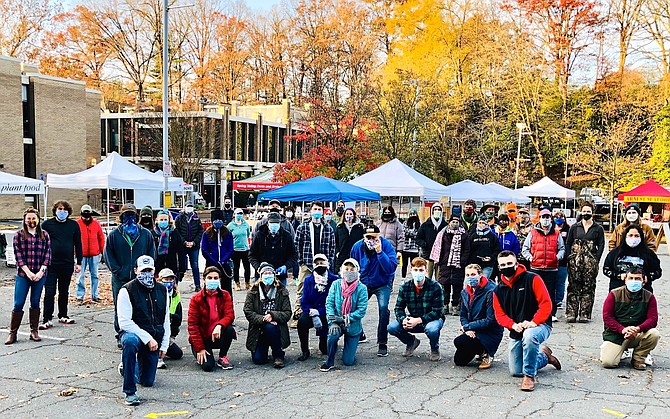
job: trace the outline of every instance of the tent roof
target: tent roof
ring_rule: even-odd
[[[383,196],[417,196],[425,199],[436,200],[448,194],[445,186],[416,171],[398,159],[393,159],[385,164],[350,181],[350,184],[371,190],[378,193]]]
[[[495,182],[491,182],[484,185],[486,187],[491,190],[497,191],[502,194],[507,194],[508,198],[500,201],[514,202],[517,203],[524,203],[532,201],[529,197],[520,192],[506,187]]]
[[[0,171],[0,195],[9,194],[29,195],[36,194],[44,194],[44,183],[42,180],[25,177]]]
[[[66,175],[48,173],[46,185],[52,188],[92,190],[96,189],[131,189],[154,190],[163,190],[163,178],[161,174],[153,173],[139,167],[125,159],[116,152],[112,152],[102,161],[93,167],[77,173]],[[174,181],[169,181],[171,187]]]
[[[575,198],[575,191],[561,186],[546,176],[537,182],[531,185],[518,189],[519,192],[530,197],[536,196],[537,197],[547,197],[562,198],[566,199],[571,198]]]
[[[349,202],[354,201],[378,201],[382,199],[378,193],[340,181],[321,176],[320,176],[292,183],[271,191],[259,195],[258,200],[264,200],[277,199],[280,201],[304,201],[321,200],[325,202],[334,202],[340,200]]]
[[[670,192],[651,178],[647,182],[634,188],[627,192],[618,194],[618,200],[629,202],[653,202],[666,203],[670,202]]]
[[[493,189],[479,183],[469,180],[464,180],[446,187],[447,191],[446,195],[450,197],[452,201],[459,202],[465,201],[469,199],[473,199],[479,201],[506,201],[510,200],[511,196],[509,193]]]

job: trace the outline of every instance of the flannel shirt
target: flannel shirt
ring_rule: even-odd
[[[16,260],[16,264],[19,276],[23,277],[27,276],[20,267],[26,265],[32,273],[37,273],[41,266],[49,266],[51,262],[51,242],[47,232],[43,231],[45,238],[44,240],[40,239],[39,235],[33,236],[29,232],[25,238],[22,230],[14,234],[13,242],[13,246]]]
[[[420,317],[424,325],[432,321],[442,318],[442,311],[444,303],[442,286],[434,280],[427,278],[422,288],[418,294],[413,280],[409,280],[403,283],[399,289],[395,307],[395,313],[397,321],[402,324],[403,319],[409,315],[411,317]]]
[[[312,245],[310,227],[311,220],[301,223],[296,231],[294,244],[298,261],[298,265],[306,265],[311,269],[313,262],[313,256],[320,253],[324,254],[328,259],[331,267],[335,266],[335,234],[332,228],[326,223],[322,223],[321,249],[316,249],[314,255],[312,252]]]

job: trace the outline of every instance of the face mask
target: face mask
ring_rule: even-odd
[[[450,223],[449,226],[451,230],[457,230],[459,226],[459,223],[457,222],[453,223]]]
[[[382,219],[382,220],[387,221],[391,221],[393,217],[391,214],[383,214]]]
[[[162,220],[157,222],[157,227],[158,225],[159,229],[163,229],[163,230],[168,228],[169,224],[170,223],[166,220]]]
[[[184,211],[186,214],[190,214],[193,213],[194,209],[193,207],[185,207]]]
[[[225,203],[224,206],[224,208],[229,209],[231,208],[231,204],[229,203]]]
[[[626,216],[627,221],[632,222],[630,223],[637,221],[639,216],[637,212],[633,212],[635,213],[627,213]]]
[[[501,268],[499,269],[502,275],[503,275],[507,278],[509,278],[513,277],[516,272],[516,266],[510,266],[512,267]]]
[[[172,294],[174,287],[174,282],[170,281],[164,281],[163,284],[166,288],[168,292],[168,295],[172,295]]]
[[[324,276],[326,273],[328,268],[325,266],[318,266],[314,268],[314,272],[318,274],[319,275]]]
[[[220,282],[218,279],[207,279],[205,282],[206,289],[210,291],[213,291],[218,289]]]
[[[262,276],[262,280],[264,284],[265,285],[269,287],[273,285],[275,280],[275,278],[273,274],[267,274]]]
[[[345,271],[341,273],[343,278],[349,285],[358,279],[358,272],[354,271]]]
[[[472,288],[476,287],[479,283],[480,279],[480,276],[478,275],[476,276],[474,276],[466,277],[465,280],[466,285],[470,286]]]
[[[549,218],[542,218],[540,221],[540,225],[543,227],[549,227],[551,224],[551,219]]]
[[[368,239],[364,239],[364,243],[365,243],[368,249],[372,250],[374,247],[374,245],[375,241],[373,240]]]
[[[638,280],[626,280],[626,287],[630,292],[634,293],[640,291],[642,288],[642,281]]]
[[[238,221],[242,221],[244,217],[243,218],[243,214],[237,214],[236,213],[235,218]]]
[[[341,216],[344,212],[344,208],[342,207],[337,207],[336,209],[336,213]]]
[[[33,220],[27,220],[25,223],[28,228],[35,228],[37,225],[37,221]]]
[[[470,207],[466,208],[465,208],[464,212],[466,212],[464,213],[470,215],[474,213],[474,208],[468,208]]]
[[[294,213],[291,211],[287,211],[286,213],[286,217],[288,218],[292,218]]]
[[[500,222],[499,225],[503,230],[507,228],[509,224],[505,222]]]
[[[523,225],[528,224],[528,223],[530,220],[530,216],[526,214],[521,214],[519,217],[521,222]]]
[[[147,288],[152,289],[155,285],[155,281],[153,272],[139,272],[141,273],[137,274],[137,278],[140,283]]]
[[[321,218],[323,214],[322,211],[316,210],[318,211],[312,211],[311,216],[316,220],[322,219]]]
[[[565,220],[563,218],[559,217],[557,218],[555,218],[554,221],[557,226],[559,226],[563,225]]]
[[[213,227],[218,230],[219,228],[220,230],[223,226],[223,221],[221,220],[216,220],[212,222]]]
[[[482,226],[478,225],[477,227],[477,231],[480,232],[481,232],[485,231],[487,227],[486,226]]]
[[[582,219],[587,221],[591,219],[592,218],[592,214],[588,213],[586,214],[582,214]]]
[[[347,214],[345,217],[345,220],[350,223],[353,222],[354,218],[355,217],[351,214]]]
[[[332,219],[332,215],[325,215],[324,218],[327,221],[331,221]]]
[[[411,273],[414,281],[417,286],[423,284],[423,283],[425,280],[425,272],[416,271],[412,271]]]
[[[638,246],[641,242],[641,238],[639,237],[626,237],[626,243],[629,247],[633,248]]]
[[[133,225],[137,223],[137,216],[134,214],[126,214],[124,215],[123,216],[123,220],[124,224],[131,225]]]
[[[61,210],[57,210],[55,215],[58,220],[63,221],[67,218],[69,214],[68,211]]]
[[[269,212],[274,213],[279,213],[280,211],[280,209],[278,208],[273,208],[275,207],[271,208],[270,208]]]
[[[152,217],[150,216],[142,216],[141,219],[141,224],[144,225],[150,225],[152,222]]]
[[[442,216],[442,211],[434,211],[433,214],[433,218],[437,220],[439,220]]]
[[[278,223],[268,223],[268,228],[271,234],[273,235],[277,234],[280,228],[280,224]]]

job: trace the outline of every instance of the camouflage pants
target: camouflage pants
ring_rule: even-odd
[[[598,263],[592,252],[592,243],[583,241],[577,240],[573,246],[568,261],[568,282],[566,304],[566,317],[568,321],[575,321],[578,316],[580,320],[587,321],[591,319],[596,287],[596,280],[598,272]]]

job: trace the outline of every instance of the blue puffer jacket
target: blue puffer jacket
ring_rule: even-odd
[[[349,316],[350,324],[346,331],[349,336],[359,336],[362,332],[362,319],[366,313],[368,302],[368,294],[366,286],[359,282],[358,286],[352,295],[352,304],[351,311]],[[341,278],[333,283],[329,291],[326,301],[326,316],[342,316],[342,304],[344,299],[342,293]]]
[[[363,240],[360,240],[353,245],[351,252],[351,257],[358,261],[360,268],[360,281],[371,289],[385,285],[391,286],[393,282],[398,262],[395,249],[390,241],[380,236],[382,244],[382,250],[380,253],[372,252],[370,253],[366,252],[366,246]]]
[[[462,326],[465,331],[474,331],[489,355],[495,355],[503,336],[503,327],[496,321],[493,304],[493,297],[495,286],[493,282],[487,280],[486,285],[476,287],[473,296],[469,286],[465,286],[461,293],[462,301],[460,310],[460,321]]]

